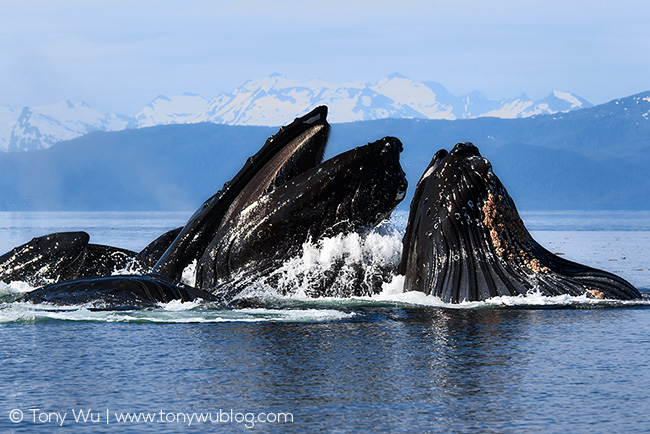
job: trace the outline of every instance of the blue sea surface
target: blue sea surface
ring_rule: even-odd
[[[208,305],[172,303],[153,309],[125,311],[92,311],[81,306],[61,309],[13,302],[6,295],[18,287],[5,287],[5,301],[0,303],[0,432],[176,433],[181,432],[355,432],[634,433],[650,431],[650,304],[647,299],[639,302],[605,302],[576,297],[506,297],[485,302],[448,306],[432,297],[392,293],[370,298],[277,298],[264,307],[231,309]],[[547,213],[521,213],[536,239],[556,253],[619,273],[646,293],[650,293],[650,213],[620,212],[611,214]],[[182,213],[0,213],[0,253],[41,234],[64,230],[88,230],[93,241],[138,250],[163,231],[180,225],[190,216]],[[404,214],[394,216],[396,226],[403,228]]]

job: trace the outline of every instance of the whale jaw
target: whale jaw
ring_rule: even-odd
[[[403,250],[398,272],[405,276],[405,291],[415,290],[439,297],[446,302],[479,301],[494,297],[523,295],[534,292],[550,296],[563,294],[627,300],[641,298],[640,292],[623,279],[610,273],[566,260],[551,253],[534,240],[523,223],[512,199],[488,162],[471,143],[459,143],[448,153],[444,150],[437,152],[418,184],[411,206],[409,220],[403,242]]]

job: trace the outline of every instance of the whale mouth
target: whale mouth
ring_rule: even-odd
[[[220,191],[204,202],[187,223],[176,238],[153,267],[153,272],[167,277],[177,282],[181,280],[183,271],[192,261],[201,256],[216,234],[232,217],[236,216],[264,195],[322,162],[329,135],[330,127],[326,120],[328,107],[320,106],[303,116],[295,119],[291,124],[283,127],[273,136],[269,138],[261,149],[254,155],[248,158],[244,166]]]
[[[306,243],[337,235],[363,231],[375,226],[387,219],[405,194],[407,182],[399,161],[400,152],[404,148],[398,138],[386,137],[374,142],[344,152],[299,175],[267,194],[231,220],[219,231],[198,262],[196,276],[197,287],[223,298],[226,303],[251,282],[268,275],[287,260],[299,254]]]
[[[533,239],[520,217],[514,202],[494,172],[489,161],[481,156],[477,148],[469,142],[456,145],[450,153],[442,149],[436,153],[417,186],[411,206],[408,224],[403,241],[403,250],[398,272],[405,276],[405,291],[416,290],[440,297],[444,302],[480,301],[499,296],[525,295],[532,291],[539,291],[543,296],[567,295],[611,298],[624,300],[640,298],[639,292],[626,281],[610,273],[565,260],[546,250]]]

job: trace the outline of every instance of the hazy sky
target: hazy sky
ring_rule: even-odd
[[[297,80],[320,78],[330,82],[376,81],[396,71],[419,81],[434,80],[456,95],[479,89],[492,99],[505,98],[525,93],[534,98],[544,97],[554,89],[573,91],[595,104],[650,89],[650,1],[555,0],[531,1],[520,0],[358,1],[167,0],[0,0],[0,105],[41,105],[65,99],[82,100],[101,110],[133,114],[159,94],[176,95],[185,92],[197,93],[209,99],[240,86],[245,80],[262,78],[277,71]]]

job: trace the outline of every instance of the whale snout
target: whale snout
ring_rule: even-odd
[[[400,154],[403,150],[403,145],[401,141],[395,137],[387,136],[379,141],[382,142],[384,149],[383,147],[382,153],[395,152]]]
[[[381,153],[391,153],[394,158],[391,171],[395,186],[395,195],[394,200],[398,203],[405,197],[408,186],[406,175],[399,161],[399,155],[403,150],[403,144],[398,138],[388,136],[383,139],[384,143],[384,148]]]

